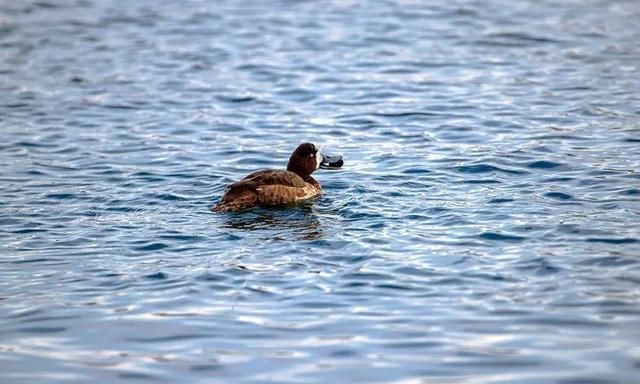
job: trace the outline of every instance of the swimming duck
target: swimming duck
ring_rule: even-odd
[[[278,206],[291,204],[319,196],[322,192],[320,184],[311,175],[316,169],[323,168],[333,169],[340,168],[343,164],[342,156],[326,156],[320,153],[318,147],[311,143],[304,143],[299,145],[289,158],[287,170],[262,170],[254,172],[239,181],[228,186],[219,204],[211,208],[212,211],[219,212],[237,211],[248,208],[259,206]]]

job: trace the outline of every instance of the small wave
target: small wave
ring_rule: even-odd
[[[518,242],[523,241],[527,239],[526,237],[514,235],[510,235],[501,233],[493,232],[484,232],[479,235],[480,239],[495,241]]]

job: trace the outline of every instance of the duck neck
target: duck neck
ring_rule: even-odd
[[[300,176],[303,180],[308,181],[309,179],[313,180],[309,172],[304,172],[304,170],[300,168],[302,167],[297,167],[290,164],[288,164],[287,169],[287,171],[295,173]]]
[[[309,175],[305,180],[304,178],[305,182],[306,182],[310,184],[319,189],[320,189],[320,185],[318,181],[313,178],[313,177]]]

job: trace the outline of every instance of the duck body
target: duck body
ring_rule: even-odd
[[[342,166],[343,162],[341,157],[330,157],[322,155],[318,150],[316,146],[310,143],[300,144],[291,156],[286,170],[262,170],[251,173],[239,181],[228,186],[221,200],[216,206],[212,207],[212,211],[219,212],[231,212],[259,206],[268,207],[290,205],[319,196],[323,193],[320,184],[311,176],[312,172],[319,168],[338,168]]]
[[[294,204],[300,201],[310,199],[321,195],[322,191],[319,183],[311,177],[305,181],[300,176],[293,172],[282,170],[262,170],[250,174],[241,180],[232,184],[228,187],[219,204],[212,209],[219,212],[237,211],[256,206],[274,206]]]

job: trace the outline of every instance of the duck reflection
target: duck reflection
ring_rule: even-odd
[[[231,214],[226,217],[223,226],[226,228],[248,231],[263,231],[269,239],[276,240],[285,240],[294,238],[301,240],[316,240],[325,237],[320,223],[310,204],[288,209],[264,208],[245,212],[238,214]]]

